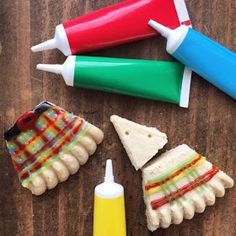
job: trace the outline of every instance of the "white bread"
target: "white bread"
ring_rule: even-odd
[[[149,127],[135,123],[126,119],[120,117],[116,115],[112,115],[110,119],[114,126],[116,131],[117,132],[122,143],[129,157],[132,164],[135,168],[137,170],[143,167],[153,156],[157,154],[160,149],[167,143],[167,138],[166,134],[161,132],[157,128]]]

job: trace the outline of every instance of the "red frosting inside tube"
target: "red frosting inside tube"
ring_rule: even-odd
[[[190,21],[181,22],[177,12],[174,0],[129,0],[91,13],[70,21],[63,24],[65,29],[72,53],[75,54],[81,52],[96,50],[121,44],[155,36],[158,33],[148,26],[149,19],[152,19],[172,29],[184,24],[190,25]]]

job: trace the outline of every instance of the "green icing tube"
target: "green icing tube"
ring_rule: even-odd
[[[125,59],[121,58],[92,57],[85,56],[69,56],[63,65],[56,65],[40,64],[36,67],[41,70],[57,73],[62,75],[67,85],[71,86],[91,89],[128,95],[150,99],[169,102],[177,104],[183,107],[188,107],[191,78],[191,71],[186,68],[181,64],[177,62],[154,61],[150,60]]]

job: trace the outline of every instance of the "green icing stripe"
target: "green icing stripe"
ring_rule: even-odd
[[[192,175],[193,179],[195,179],[199,177],[200,177],[200,175],[196,167],[195,167],[192,173],[189,174]],[[201,192],[199,190],[203,191],[205,186],[205,184],[202,185],[201,184],[198,188],[194,189],[198,192]]]
[[[43,167],[42,167],[31,175],[29,178],[22,181],[21,180],[22,185],[26,184],[32,181],[33,180],[46,169],[52,166],[53,163],[59,159],[60,159],[62,153],[68,152],[72,145],[73,145],[84,137],[89,130],[90,128],[88,124],[89,123],[86,123],[83,128],[83,129],[78,136],[76,136],[74,140],[69,144],[64,147],[63,148],[59,155],[56,155],[48,160]]]
[[[35,164],[36,163],[41,162],[43,158],[51,153],[51,149],[49,148],[47,148],[47,149],[40,153],[36,155],[34,162],[33,162],[28,165],[23,169],[22,169],[21,173],[24,173],[31,169]],[[55,145],[57,145],[63,142],[64,138],[64,136],[61,136],[57,137],[54,141]],[[73,126],[77,125],[77,122],[81,122],[78,120],[74,120],[73,122]],[[66,127],[63,133],[65,133],[67,130],[69,133],[70,129],[70,128]],[[83,124],[82,127],[83,130],[85,124]],[[74,137],[75,138],[78,136]]]
[[[160,187],[162,192],[165,196],[169,194],[170,192],[171,194],[171,190],[168,183],[165,184],[161,186]]]
[[[185,176],[188,180],[190,183],[193,179],[194,180],[198,177],[199,177],[198,173],[195,173],[194,167],[192,167],[192,170]],[[193,190],[196,191],[196,189]]]
[[[196,152],[194,155],[185,161],[174,167],[170,169],[166,172],[155,178],[148,181],[147,184],[147,185],[162,181],[168,177],[173,173],[177,171],[187,165],[193,161],[198,154]]]
[[[190,182],[200,176],[200,174],[198,172],[196,167],[194,166],[186,170],[182,173],[186,179]],[[160,187],[162,192],[165,196],[169,194],[171,191],[170,186],[174,186],[177,191],[180,188],[177,185],[176,181],[172,180],[170,182],[165,184],[161,186]],[[168,199],[168,200],[170,204],[174,204],[174,202],[181,204],[181,201],[187,200],[187,198],[183,195],[182,197],[174,201],[173,201],[170,199]],[[200,188],[195,189],[195,191],[199,192],[199,189],[204,190],[203,185],[202,185],[198,187]],[[190,177],[191,175],[192,177],[192,178]]]
[[[171,183],[175,188],[177,190],[180,188],[177,186],[176,181],[175,182],[172,178]],[[177,203],[180,204],[181,204],[181,202],[182,200],[186,200],[186,197],[183,195],[184,196],[176,200]],[[175,201],[172,201],[171,204],[174,204]]]
[[[191,178],[189,176],[193,170],[193,167],[190,167],[192,168],[186,170],[181,174],[185,175],[183,176],[187,178],[189,182],[191,182]],[[168,195],[166,193],[166,186],[168,186],[168,183],[166,183],[163,187],[160,186],[162,191],[164,195]],[[176,183],[176,180],[175,182],[172,178],[171,183],[169,183],[171,185],[175,187],[177,191],[179,188]],[[181,198],[176,200],[179,204],[182,202],[179,200],[186,200],[186,196],[185,198],[184,194]],[[170,203],[176,202],[174,201],[170,201]],[[168,189],[170,189],[169,187]]]

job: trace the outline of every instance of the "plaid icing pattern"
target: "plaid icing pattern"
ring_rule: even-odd
[[[33,129],[22,132],[15,138],[7,142],[7,147],[11,156],[14,166],[22,183],[25,183],[30,181],[41,173],[44,169],[49,167],[59,158],[61,154],[68,151],[72,145],[85,136],[89,128],[89,124],[82,119],[72,114],[65,111],[59,107],[55,106],[54,105],[40,115]]]
[[[150,180],[146,183],[145,188],[145,194],[149,196],[156,193],[161,192],[163,193],[164,197],[155,200],[151,202],[152,209],[155,210],[162,206],[166,204],[173,204],[175,201],[179,203],[182,201],[186,200],[185,194],[190,191],[194,190],[198,192],[204,189],[206,183],[219,171],[217,167],[213,166],[211,170],[201,176],[198,171],[198,167],[204,164],[205,158],[198,154],[196,154],[184,162],[180,164],[161,175],[156,178]],[[187,180],[187,184],[181,187],[181,188],[177,186],[177,181],[183,179]]]

